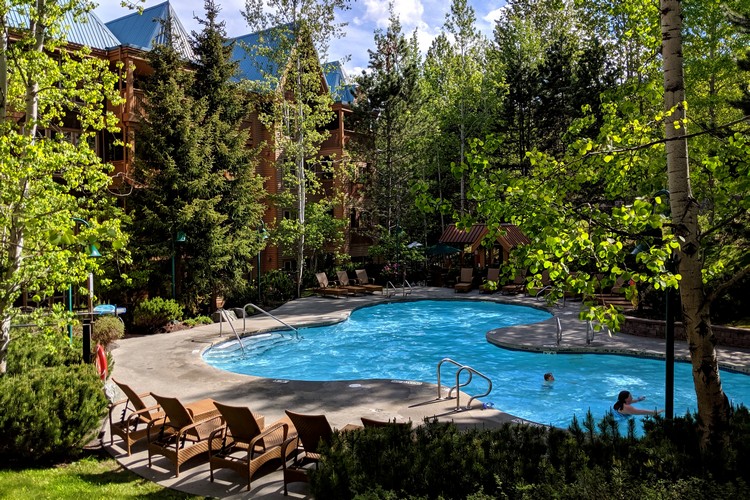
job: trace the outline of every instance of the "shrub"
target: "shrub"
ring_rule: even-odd
[[[154,333],[165,326],[171,321],[180,321],[184,315],[181,306],[175,301],[171,299],[165,300],[159,297],[151,299],[147,299],[139,303],[135,308],[133,315],[133,323],[135,327],[145,330],[150,333]]]
[[[28,373],[0,376],[0,433],[0,461],[18,460],[40,462],[48,462],[76,455],[86,441],[93,436],[106,412],[107,403],[99,378],[93,365],[73,365],[31,369]]]
[[[212,317],[201,315],[196,317],[187,319],[183,321],[185,325],[192,328],[194,326],[211,324],[213,323]]]
[[[16,333],[14,329],[8,349],[7,364],[7,375],[15,375],[25,373],[37,368],[76,365],[82,363],[82,346],[80,337],[74,337],[72,347],[68,336],[59,333],[55,335],[45,335],[37,333],[26,332]]]
[[[261,296],[264,304],[277,304],[296,297],[296,285],[294,280],[286,271],[280,270],[271,270],[262,275],[261,282],[261,286],[262,292]]]
[[[123,337],[125,328],[123,323],[116,316],[101,316],[93,323],[92,332],[92,344],[99,343],[106,349],[110,343]]]
[[[701,453],[698,447],[699,429],[697,419],[689,415],[669,421],[658,419],[647,422],[645,438],[638,439],[630,431],[622,434],[612,416],[597,423],[590,417],[567,430],[539,426],[508,424],[498,429],[460,431],[452,424],[428,422],[411,432],[400,432],[398,428],[369,429],[337,434],[322,452],[323,466],[311,472],[311,492],[315,498],[405,498],[482,499],[573,498],[580,499],[619,498],[626,489],[629,496],[652,498],[687,498],[695,495],[707,498],[748,498],[750,474],[746,464],[750,442],[750,414],[742,407],[734,410],[730,423],[730,440],[720,452]]]

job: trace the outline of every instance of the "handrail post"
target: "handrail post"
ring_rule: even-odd
[[[299,340],[299,333],[298,329],[288,324],[282,320],[258,306],[252,303],[247,303],[242,308],[244,312],[248,306],[252,307],[263,314],[264,314],[277,321],[288,328],[295,332],[295,338]],[[243,315],[243,333],[246,333],[246,317],[247,316]]]
[[[220,330],[221,328],[221,323],[224,321],[221,321],[222,317],[225,319],[234,333],[239,343],[243,353],[244,356],[245,352],[244,346],[241,339],[235,329],[228,316],[225,309],[224,310],[223,308],[219,310],[220,314]]]

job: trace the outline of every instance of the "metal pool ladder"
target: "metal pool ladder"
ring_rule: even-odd
[[[492,382],[490,378],[469,366],[463,365],[450,358],[444,358],[437,364],[437,389],[438,391],[437,400],[451,399],[454,390],[456,393],[456,411],[461,411],[460,400],[460,388],[465,386],[472,382],[473,375],[477,375],[487,381],[488,387],[484,393],[471,397],[467,403],[465,410],[470,410],[472,402],[476,399],[489,395],[492,390]],[[444,362],[450,363],[458,367],[455,377],[455,385],[451,387],[446,398],[442,398],[441,381],[441,368]],[[470,375],[465,382],[460,383],[460,376],[462,372],[466,372]]]
[[[298,329],[288,324],[282,320],[258,306],[252,303],[248,303],[243,306],[243,311],[248,307],[252,307],[263,314],[264,314],[290,329],[294,332],[294,339],[299,339],[300,338]],[[242,333],[246,333],[246,321],[247,317],[246,314],[243,318],[243,329]]]
[[[394,285],[392,281],[387,281],[384,291],[384,294],[389,297],[393,296],[399,293],[396,286]],[[405,297],[411,293],[413,289],[411,284],[405,279],[402,284],[402,290],[401,292],[403,297]]]

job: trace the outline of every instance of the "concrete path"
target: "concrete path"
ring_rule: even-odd
[[[497,410],[483,410],[475,403],[475,409],[455,413],[455,400],[436,401],[437,386],[428,382],[384,380],[364,380],[329,382],[311,382],[266,379],[230,373],[211,367],[202,361],[201,352],[215,343],[230,339],[233,334],[226,323],[221,327],[216,324],[165,334],[132,337],[118,341],[111,352],[114,359],[113,376],[138,391],[177,397],[186,402],[210,397],[227,404],[249,406],[254,412],[264,415],[267,424],[282,417],[285,409],[303,413],[325,414],[333,428],[341,428],[348,424],[358,424],[362,416],[376,419],[419,422],[431,417],[454,422],[460,426],[496,427],[510,421],[519,422],[523,420]],[[560,321],[563,333],[558,346],[555,318],[540,323],[495,330],[487,334],[488,341],[507,348],[548,351],[635,353],[641,355],[663,357],[664,341],[620,334],[613,336],[598,333],[587,342],[585,323],[577,319],[580,303],[568,302],[566,307],[549,309]],[[284,499],[281,473],[276,471],[254,480],[250,492],[246,491],[235,474],[227,469],[218,472],[214,483],[209,482],[207,461],[197,458],[184,464],[179,478],[174,478],[169,462],[162,457],[155,457],[154,467],[149,469],[144,443],[137,443],[131,456],[126,456],[117,439],[111,447],[107,428],[104,443],[121,464],[136,473],[161,485],[197,495],[220,498]],[[377,294],[349,298],[311,297],[290,302],[273,311],[278,318],[294,326],[330,323],[344,320],[355,308],[402,298],[387,298]],[[541,307],[545,305],[525,296],[480,295],[477,291],[457,295],[450,288],[419,287],[406,299],[457,299],[489,300]],[[750,365],[750,351],[718,348],[721,363],[748,372]],[[255,316],[232,323],[238,331],[257,332],[277,327],[278,323],[267,317]],[[306,483],[290,484],[290,497],[295,498],[310,498]],[[687,359],[688,354],[685,342],[676,342],[676,357]]]

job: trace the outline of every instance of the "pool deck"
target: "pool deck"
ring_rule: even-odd
[[[129,337],[118,341],[111,351],[114,359],[113,376],[138,391],[178,397],[184,402],[207,398],[234,405],[244,405],[265,416],[267,424],[282,417],[286,409],[302,413],[325,414],[333,428],[341,428],[348,424],[358,424],[361,416],[375,419],[420,422],[431,417],[454,422],[461,427],[497,427],[506,422],[525,422],[498,409],[481,410],[481,404],[474,402],[473,409],[455,412],[456,399],[436,401],[437,391],[436,381],[359,380],[330,382],[310,382],[268,379],[235,374],[213,368],[202,361],[201,354],[209,346],[234,337],[231,330],[225,322],[222,329],[216,324],[165,334]],[[289,497],[284,497],[281,471],[275,471],[253,480],[252,488],[248,493],[239,477],[225,468],[216,472],[216,483],[209,482],[208,461],[197,458],[184,464],[179,478],[173,478],[171,463],[159,456],[154,458],[154,468],[149,468],[144,442],[135,444],[129,458],[117,439],[110,447],[108,423],[103,428],[105,448],[126,468],[161,485],[196,495],[217,498],[256,498],[260,499],[311,498],[306,483],[289,484]],[[665,341],[621,334],[598,333],[587,342],[586,324],[578,319],[580,302],[569,302],[563,307],[553,307],[548,310],[561,320],[562,335],[558,346],[555,318],[538,323],[494,330],[486,335],[489,341],[507,348],[549,352],[592,352],[625,353],[663,358]],[[400,295],[391,299],[376,294],[348,298],[310,297],[289,302],[272,312],[278,318],[295,327],[338,322],[346,318],[355,308],[401,299]],[[447,288],[417,287],[406,299],[462,299],[487,300],[544,308],[544,304],[526,296],[480,295],[477,290],[458,294]],[[750,350],[719,347],[717,351],[720,364],[750,374]],[[279,324],[268,317],[253,316],[246,320],[247,332],[255,332],[275,328]],[[675,359],[689,359],[685,341],[675,341]],[[233,323],[238,332],[243,331],[243,319]],[[508,381],[492,380],[496,387]],[[461,404],[465,405],[469,397],[462,395]]]

